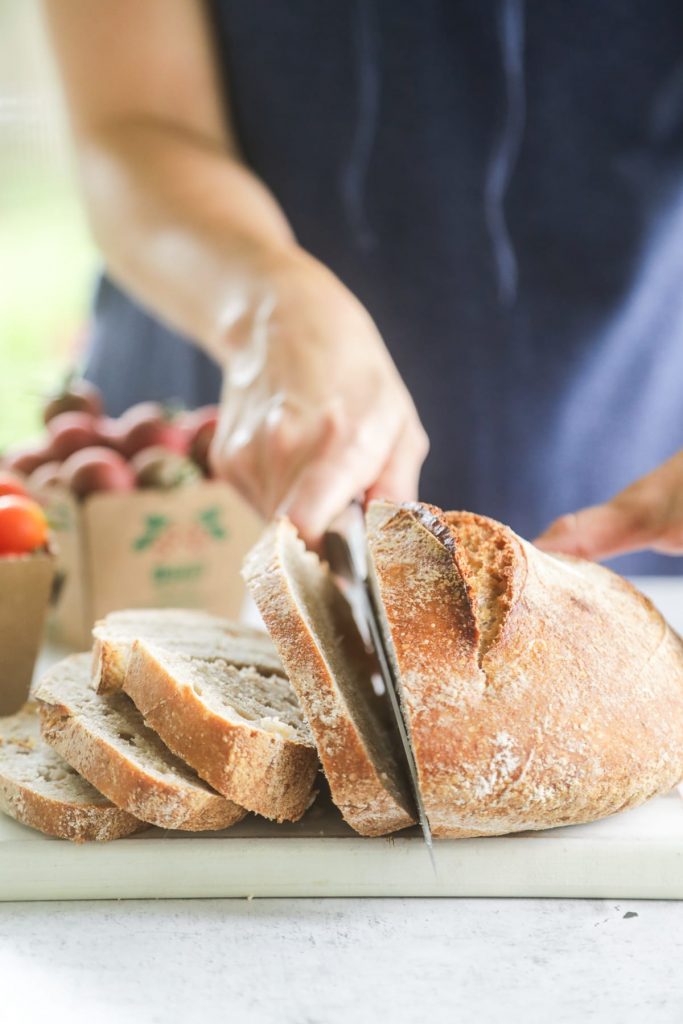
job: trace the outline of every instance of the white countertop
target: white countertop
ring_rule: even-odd
[[[0,906],[0,1020],[15,1023],[115,1024],[234,1021],[323,1024],[428,1020],[429,1024],[588,1022],[671,1024],[683,1022],[683,905],[674,901],[402,899],[262,900],[6,903]],[[678,629],[683,625],[683,584],[667,580],[654,588],[659,605]]]
[[[352,1024],[427,1021],[431,1024],[604,1022],[624,1024],[679,1024],[683,1017],[683,907],[678,903],[538,900],[228,900],[103,903],[4,904],[0,909],[0,976],[4,980],[0,1018],[13,1024],[40,1022],[77,1024],[257,1022],[261,1024]]]

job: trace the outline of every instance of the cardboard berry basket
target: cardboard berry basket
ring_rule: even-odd
[[[71,648],[89,648],[91,641],[90,632],[94,622],[113,610],[136,607],[189,607],[203,609],[232,618],[239,617],[246,592],[239,573],[243,558],[262,530],[262,523],[233,488],[222,482],[205,481],[171,490],[147,489],[121,493],[103,491],[78,502],[68,491],[52,486],[39,495],[46,509],[58,553],[58,564],[63,577],[60,593],[48,619],[50,640]]]
[[[51,551],[42,550],[31,554],[0,556],[0,716],[14,714],[27,699],[34,668],[42,637],[46,613],[55,575],[55,557]]]

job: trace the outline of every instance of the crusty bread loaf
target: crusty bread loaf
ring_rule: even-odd
[[[676,784],[683,776],[683,644],[645,597],[621,577],[593,563],[544,554],[492,519],[461,512],[446,513],[422,504],[399,506],[380,501],[371,505],[368,516],[368,540],[378,601],[383,608],[387,640],[393,656],[425,806],[434,835],[457,837],[489,835],[584,822],[636,805]]]
[[[379,835],[399,830],[413,823],[412,799],[385,701],[375,695],[372,685],[372,668],[347,602],[335,584],[327,568],[314,553],[306,551],[292,524],[284,519],[270,526],[244,561],[243,575],[273,640],[312,729],[333,799],[350,825],[362,834]]]
[[[242,819],[247,812],[209,788],[191,769],[171,753],[156,734],[147,726],[130,698],[121,692],[99,695],[90,688],[90,653],[69,656],[56,665],[42,678],[35,695],[39,703],[43,739],[79,773],[116,805],[142,820],[163,828],[197,831],[224,829]]]
[[[202,660],[139,640],[134,644],[124,682],[125,691],[167,746],[226,798],[259,814],[279,821],[299,819],[314,799],[313,789],[318,763],[314,742],[288,679],[278,675],[267,676],[252,668],[239,668],[219,659]]]
[[[186,609],[133,609],[114,612],[97,622],[93,630],[94,641],[92,679],[93,687],[100,693],[121,690],[133,643],[139,639],[163,646],[167,650],[194,656],[219,658],[238,666],[253,666],[267,674],[285,674],[268,635],[263,632],[202,611]]]
[[[0,810],[22,823],[49,835],[78,842],[89,840],[106,841],[126,836],[144,827],[143,823],[111,803],[78,774],[53,750],[41,740],[36,704],[29,703],[16,715],[0,719]]]

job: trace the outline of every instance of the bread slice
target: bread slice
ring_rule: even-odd
[[[143,641],[135,642],[123,686],[149,724],[173,752],[192,766],[200,776],[228,799],[256,813],[278,821],[299,819],[314,799],[313,789],[318,763],[314,742],[289,682],[280,675],[266,675],[252,668],[239,668],[220,659],[203,660]]]
[[[368,540],[377,596],[397,674],[426,810],[434,835],[457,837],[488,835],[586,822],[635,805],[677,784],[683,776],[683,644],[649,601],[624,579],[593,563],[544,554],[492,519],[464,512],[448,512],[421,504],[400,506],[373,502],[368,513]]]
[[[202,611],[183,609],[135,609],[114,612],[97,622],[93,630],[93,687],[99,692],[109,692],[121,689],[133,643],[138,639],[157,644],[168,650],[195,656],[219,658],[238,666],[253,666],[267,674],[285,674],[268,635],[263,632]]]
[[[306,550],[291,522],[283,519],[269,527],[244,562],[243,575],[274,642],[311,727],[333,799],[348,823],[362,835],[383,835],[415,823],[412,801],[398,745],[385,700],[376,697],[372,685],[372,667],[348,604],[328,570],[315,554]]]
[[[76,772],[53,750],[41,740],[37,709],[35,703],[29,703],[17,714],[0,720],[0,810],[16,820],[48,835],[80,842],[88,840],[107,841],[129,835],[145,826],[138,819],[113,805]]]
[[[43,738],[77,771],[115,804],[138,818],[162,828],[195,831],[224,829],[242,819],[247,812],[209,788],[195,773],[169,751],[156,734],[147,725],[131,700],[122,692],[99,696],[90,687],[90,654],[72,655],[59,663],[43,677],[36,692],[39,705]]]

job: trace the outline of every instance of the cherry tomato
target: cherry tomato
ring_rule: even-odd
[[[95,421],[89,413],[79,412],[66,412],[60,414],[49,421],[48,426],[48,433],[51,438],[49,449],[52,460],[63,461],[79,450],[97,444],[98,440],[97,426]]]
[[[179,419],[175,418],[169,409],[156,402],[143,402],[131,407],[123,413],[118,422],[120,435],[117,445],[118,449],[128,460],[143,449],[154,446],[162,446],[179,454],[186,454],[188,439]]]
[[[55,417],[65,412],[86,412],[96,417],[101,415],[103,406],[101,394],[97,388],[87,381],[74,378],[70,378],[59,392],[51,396],[45,406],[43,416],[45,424],[49,423]]]
[[[120,454],[107,448],[92,446],[74,453],[61,466],[59,477],[61,482],[71,490],[76,496],[81,497],[100,491],[129,491],[135,488],[135,476],[133,470]]]
[[[14,449],[6,453],[1,461],[6,469],[26,475],[30,474],[39,466],[46,462],[50,457],[46,446],[35,445],[29,447]]]
[[[0,498],[0,556],[30,553],[44,546],[48,540],[48,526],[46,517],[40,506],[29,498],[18,495],[8,495]]]
[[[19,478],[11,472],[0,470],[0,497],[11,495],[19,495],[29,497],[26,488]]]

